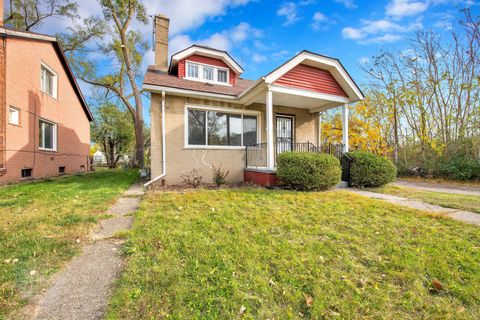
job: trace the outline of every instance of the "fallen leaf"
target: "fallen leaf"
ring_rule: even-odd
[[[34,276],[37,272],[36,270],[31,270],[30,272],[30,276]]]
[[[247,308],[246,307],[242,305],[240,309],[239,314],[242,315],[244,314]]]
[[[8,264],[13,260],[10,259],[6,259],[5,258],[4,263]]]
[[[439,280],[435,279],[432,280],[432,285],[435,290],[438,291],[442,291],[444,290],[444,286],[443,285]]]
[[[306,302],[307,307],[311,307],[313,304],[313,297],[307,294],[304,294],[305,304]]]

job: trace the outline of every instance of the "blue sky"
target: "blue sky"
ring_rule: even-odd
[[[400,53],[407,48],[409,38],[413,36],[416,30],[430,28],[442,34],[448,33],[457,18],[461,16],[461,9],[469,7],[474,15],[480,15],[480,0],[395,0],[373,1],[349,0],[310,0],[288,1],[244,0],[143,0],[148,14],[152,16],[157,13],[164,13],[171,18],[170,39],[170,55],[194,43],[203,44],[229,51],[245,69],[244,78],[257,79],[275,68],[304,49],[339,58],[360,87],[365,80],[361,71],[360,65],[368,61],[382,49],[394,50]],[[85,17],[101,13],[97,0],[79,0],[80,16]],[[39,31],[52,34],[72,25],[72,21],[56,19],[44,24]],[[140,31],[150,43],[152,39],[152,23],[147,25],[135,24],[134,28]],[[101,63],[104,70],[108,70],[112,62],[97,55],[93,57]],[[153,62],[153,51],[149,50],[145,56],[143,70]],[[87,84],[80,84],[87,98],[91,91]],[[149,122],[149,102],[145,101],[145,119]]]
[[[383,49],[397,50],[400,52],[406,48],[408,41],[418,29],[432,28],[442,33],[448,32],[456,18],[461,15],[460,9],[470,7],[473,13],[478,13],[479,8],[473,1],[411,1],[407,0],[377,1],[331,0],[275,1],[263,1],[245,1],[239,5],[228,7],[223,14],[207,18],[203,24],[190,30],[174,35],[171,40],[172,52],[194,42],[198,42],[227,49],[239,60],[245,70],[243,77],[255,79],[267,73],[303,49],[339,58],[355,79],[360,83],[364,80],[359,66]]]

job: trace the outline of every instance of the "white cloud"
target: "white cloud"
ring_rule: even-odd
[[[200,5],[199,0],[144,0],[143,2],[147,10],[149,15],[154,15],[158,13],[162,13],[166,15],[170,18],[170,31],[172,35],[180,33],[202,25],[207,19],[225,14],[227,9],[245,5],[251,1],[249,0],[202,0]]]
[[[241,22],[240,24],[230,29],[215,33],[206,38],[193,40],[189,35],[181,34],[172,37],[169,42],[169,53],[172,54],[184,49],[193,44],[199,44],[222,50],[229,51],[236,45],[239,45],[250,39],[254,39],[254,44],[262,35],[261,30],[251,27],[247,22]]]
[[[364,65],[369,63],[370,61],[371,60],[367,57],[365,56],[363,56],[359,58],[358,61],[360,64]]]
[[[354,9],[358,7],[353,0],[336,0],[334,1],[342,4],[346,7],[344,8],[350,9]]]
[[[312,19],[314,21],[311,23],[311,27],[315,30],[324,30],[328,29],[331,25],[335,23],[335,21],[324,14],[318,11],[316,12],[315,12]]]
[[[386,14],[398,20],[404,17],[409,16],[415,16],[426,11],[429,6],[429,1],[409,0],[392,0],[386,7]]]
[[[258,63],[260,63],[268,60],[267,59],[265,56],[258,53],[254,53],[252,57],[253,62]]]
[[[293,2],[287,2],[283,4],[282,4],[277,11],[277,15],[283,17],[285,17],[286,21],[282,24],[285,26],[290,25],[294,23],[301,18],[298,17],[297,6],[298,5]]]
[[[408,25],[401,25],[386,19],[374,20],[363,20],[361,22],[361,27],[357,28],[351,27],[342,28],[342,34],[344,38],[355,40],[365,43],[380,42],[393,42],[402,38],[399,34],[412,31],[422,28],[422,24],[419,22],[412,23]]]

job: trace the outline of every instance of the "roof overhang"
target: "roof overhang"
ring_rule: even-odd
[[[235,73],[240,74],[244,72],[243,68],[225,51],[215,49],[201,46],[197,45],[190,46],[190,47],[172,55],[170,65],[170,69],[175,68],[180,60],[182,60],[192,55],[198,55],[207,57],[212,58],[219,59],[226,63]]]
[[[16,30],[4,27],[0,27],[0,35],[3,35],[7,37],[19,38],[40,41],[48,42],[52,44],[62,64],[74,90],[76,94],[89,121],[93,121],[93,116],[86,102],[82,92],[75,77],[66,57],[58,42],[56,37],[48,35],[36,33],[28,31]]]
[[[273,84],[285,74],[299,64],[303,64],[322,69],[328,70],[343,89],[349,98],[349,103],[360,101],[364,99],[364,95],[343,66],[338,59],[332,58],[307,51],[302,51],[293,58],[265,76],[264,79],[267,84]]]

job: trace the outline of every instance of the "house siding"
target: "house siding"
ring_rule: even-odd
[[[185,148],[185,105],[221,107],[260,111],[261,142],[266,142],[265,104],[253,104],[247,107],[237,104],[167,95],[165,104],[166,126],[166,148],[167,174],[164,181],[168,184],[183,184],[182,174],[187,174],[195,168],[203,178],[203,182],[212,183],[212,166],[217,167],[221,165],[224,169],[230,171],[228,178],[229,182],[236,182],[243,181],[245,164],[245,150],[211,149],[193,149]],[[161,102],[161,95],[152,93],[151,108],[151,166],[152,178],[162,175]],[[316,123],[319,116],[311,113],[306,109],[274,106],[274,113],[283,115],[287,114],[295,116],[295,142],[317,142]]]
[[[236,80],[238,76],[226,63],[221,60],[202,56],[198,55],[192,55],[188,57],[179,61],[178,64],[178,76],[183,79],[186,75],[186,60],[199,63],[206,64],[218,67],[227,68],[229,71],[229,84],[233,86],[236,84]]]
[[[80,101],[54,48],[51,43],[20,38],[7,38],[6,101],[6,107],[13,106],[20,110],[20,126],[8,124],[8,119],[5,120],[6,128],[6,174],[0,178],[0,184],[21,180],[21,169],[32,168],[33,178],[42,178],[55,176],[59,175],[59,167],[64,166],[66,174],[78,173],[83,165],[87,171],[89,167],[90,125]],[[39,132],[38,123],[40,118],[57,123],[57,151],[42,151],[38,149],[39,139]],[[41,91],[40,85],[40,72],[42,63],[46,64],[56,72],[58,79],[58,94],[56,99],[49,96]]]
[[[345,97],[349,97],[348,96],[343,89],[328,70],[321,69],[306,65],[299,64],[285,74],[274,83],[283,86],[306,90]]]

